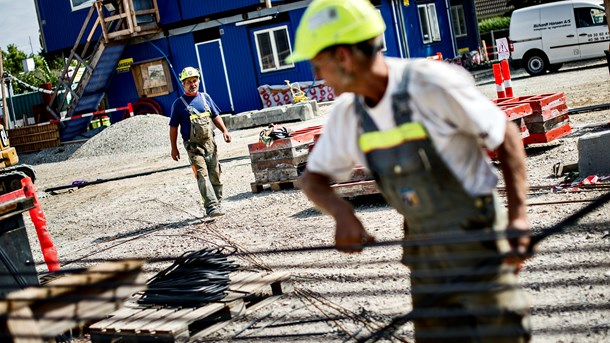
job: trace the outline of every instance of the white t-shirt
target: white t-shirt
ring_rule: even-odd
[[[478,91],[470,74],[460,67],[436,61],[424,60],[404,60],[384,57],[389,69],[388,87],[381,101],[373,108],[365,107],[379,129],[383,131],[396,127],[392,109],[392,96],[399,84],[406,64],[413,64],[409,85],[409,92],[411,100],[412,120],[421,122],[426,127],[437,151],[448,167],[462,184],[468,193],[473,196],[489,194],[496,186],[498,179],[482,146],[492,149],[496,148],[503,142],[506,125],[506,115],[486,97]],[[325,175],[339,181],[347,181],[355,164],[367,166],[365,157],[358,145],[358,136],[361,131],[354,108],[354,93],[345,93],[336,99],[323,128],[323,132],[308,159],[307,167],[309,171]]]

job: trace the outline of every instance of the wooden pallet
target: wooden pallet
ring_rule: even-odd
[[[83,323],[96,318],[100,319],[121,308],[123,301],[134,293],[144,289],[145,277],[141,272],[144,261],[140,260],[124,260],[126,261],[107,262],[90,267],[84,273],[64,275],[49,282],[42,287],[32,287],[9,293],[6,298],[0,302],[0,315],[6,322],[6,331],[0,333],[1,341],[5,341],[7,335],[13,338],[13,342],[45,342],[74,328],[78,327]]]
[[[250,273],[232,279],[227,296],[221,301],[194,308],[142,307],[135,304],[131,307],[126,307],[113,313],[106,319],[93,324],[89,327],[92,343],[104,343],[118,341],[141,342],[195,342],[202,339],[219,330],[239,316],[248,314],[276,300],[283,294],[290,291],[289,278],[289,273],[261,274]]]
[[[268,186],[273,191],[277,191],[289,189],[300,189],[300,184],[299,179],[291,179],[289,180],[267,181],[259,181],[251,183],[251,188],[253,193],[259,193],[263,191],[266,187],[264,186]]]

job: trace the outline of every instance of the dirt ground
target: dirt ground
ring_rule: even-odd
[[[247,342],[286,341],[352,341],[373,331],[410,309],[408,269],[399,263],[400,248],[395,246],[367,249],[360,254],[346,255],[332,250],[274,253],[255,253],[265,251],[329,245],[333,243],[333,221],[316,210],[299,190],[251,192],[250,183],[254,181],[247,145],[256,142],[261,128],[232,131],[233,143],[219,142],[225,194],[223,207],[227,214],[212,223],[205,223],[196,185],[184,150],[178,163],[171,160],[166,118],[156,119],[142,127],[135,125],[146,120],[136,117],[131,125],[115,124],[122,136],[119,143],[93,144],[106,130],[83,145],[68,145],[39,153],[20,156],[24,162],[34,164],[38,177],[38,192],[63,268],[74,268],[119,258],[172,258],[191,250],[229,245],[254,254],[235,256],[234,260],[244,267],[291,272],[294,290],[270,305],[238,319],[208,339],[214,341],[242,340]],[[533,342],[606,342],[610,340],[610,205],[585,217],[567,233],[553,236],[541,244],[536,255],[526,263],[520,281],[530,296],[534,333]],[[530,191],[528,213],[532,227],[538,230],[553,225],[602,194],[603,190],[551,193],[550,188],[563,180],[552,176],[552,165],[557,162],[574,163],[578,161],[577,140],[584,134],[609,128],[579,129],[584,124],[610,122],[610,110],[571,115],[574,133],[551,143],[527,147],[527,164],[530,184],[541,188]],[[565,91],[570,108],[610,103],[610,81],[608,69],[601,61],[568,65],[558,73],[532,78],[520,71],[513,73],[513,84],[516,96]],[[378,198],[353,199],[357,213],[369,231],[381,241],[402,239],[401,217]],[[50,193],[43,192],[46,188],[68,185],[77,180],[109,179],[154,171],[159,172]],[[329,106],[321,105],[321,116],[311,121],[283,124],[293,129],[322,124]],[[495,98],[495,85],[490,77],[477,80],[479,89],[490,98]],[[33,253],[39,262],[41,257],[32,226],[28,224]],[[397,333],[403,339],[412,341],[412,327],[406,324]],[[147,275],[152,276],[165,264],[146,264]]]

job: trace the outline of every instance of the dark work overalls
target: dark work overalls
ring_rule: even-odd
[[[198,95],[203,102],[205,111],[201,113],[196,109],[185,101],[184,97],[180,97],[188,112],[191,125],[189,140],[183,142],[190,160],[193,171],[197,180],[199,190],[202,197],[202,201],[207,214],[216,209],[219,205],[223,196],[223,186],[220,179],[221,171],[217,153],[217,147],[214,138],[211,115],[211,111],[204,96],[200,92]]]
[[[380,132],[358,97],[354,107],[360,120],[361,130],[359,145],[366,157],[368,165],[382,193],[390,205],[405,217],[405,243],[402,262],[411,269],[411,290],[414,309],[416,342],[527,342],[529,338],[529,319],[527,302],[511,266],[503,264],[500,251],[508,247],[506,239],[479,240],[479,234],[487,234],[493,237],[494,230],[503,230],[506,224],[499,220],[498,204],[494,195],[475,197],[468,194],[437,153],[425,127],[420,122],[413,122],[408,91],[409,65],[397,90],[393,97],[393,111],[397,127]],[[422,244],[408,244],[415,239]]]

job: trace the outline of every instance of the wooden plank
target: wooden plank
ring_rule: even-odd
[[[378,189],[374,180],[369,180],[367,181],[362,181],[349,183],[345,183],[335,184],[331,186],[337,195],[344,198],[380,193]]]
[[[138,333],[146,330],[147,325],[157,320],[165,318],[171,314],[176,312],[180,309],[174,308],[161,308],[157,309],[150,309],[143,311],[142,315],[134,321],[133,317],[129,318],[129,322],[125,325],[121,326],[121,332],[132,331]]]
[[[116,323],[146,310],[145,308],[123,308],[114,312],[107,318],[102,320],[95,323],[90,326],[90,330],[96,331],[100,331],[104,332],[109,327]]]
[[[188,329],[188,323],[194,320],[203,318],[224,309],[226,305],[223,303],[212,303],[205,306],[198,308],[183,309],[161,320],[149,323],[142,331],[148,331],[152,333],[164,333],[176,334]]]
[[[42,335],[36,324],[36,321],[32,312],[28,307],[24,307],[12,313],[14,314],[7,319],[7,327],[13,339],[13,343],[42,343],[43,341]]]

